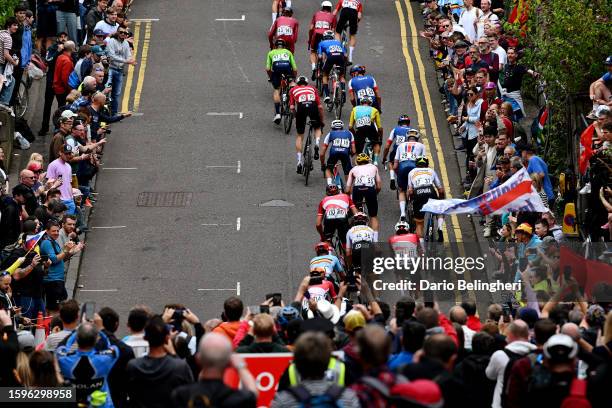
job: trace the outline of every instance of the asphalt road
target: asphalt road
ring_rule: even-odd
[[[146,304],[159,311],[166,303],[184,303],[205,319],[220,315],[223,300],[238,289],[246,305],[259,304],[267,293],[281,291],[286,298],[293,297],[319,237],[314,228],[316,208],[324,193],[325,181],[316,165],[313,182],[305,188],[302,177],[295,173],[294,133],[286,135],[272,123],[271,87],[266,80],[264,64],[268,46],[266,35],[270,22],[270,0],[182,0],[179,7],[163,0],[151,0],[134,4],[132,18],[160,19],[141,23],[138,51],[139,64],[134,71],[129,107],[138,99],[138,115],[114,126],[104,157],[104,167],[98,178],[99,201],[89,225],[95,229],[87,236],[87,249],[82,262],[77,299],[113,307],[124,316],[134,304]],[[436,170],[445,169],[446,180],[458,197],[459,171],[441,107],[435,74],[427,57],[426,43],[419,41],[420,67],[412,46],[417,28],[411,29],[410,20],[421,26],[417,3],[387,1],[367,1],[353,61],[366,65],[377,81],[383,97],[383,126],[387,135],[400,113],[408,113],[427,135]],[[309,20],[321,2],[312,0],[294,0],[295,16],[300,22],[300,38],[295,57],[301,72],[310,72],[306,43]],[[388,176],[384,174],[384,191],[379,195],[382,239],[391,235],[399,214],[394,192],[388,190]],[[140,192],[183,192],[188,199],[185,207],[138,206]],[[464,241],[473,240],[473,228],[466,218],[447,221],[452,240],[460,234]],[[151,30],[145,67],[143,61],[146,26]],[[397,4],[405,23],[405,45],[402,40]],[[260,206],[272,200],[282,200],[285,206]],[[221,18],[240,19],[244,21],[215,21]],[[413,6],[412,17],[407,11],[406,4]],[[233,116],[209,114],[235,112]],[[410,82],[410,68],[415,72]]]

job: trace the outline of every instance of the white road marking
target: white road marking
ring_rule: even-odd
[[[144,115],[144,113],[138,112],[133,112],[132,115],[134,117],[140,117]]]
[[[103,170],[137,170],[137,168],[133,167],[103,167]]]
[[[236,287],[237,288],[198,288],[197,291],[235,291],[237,296],[240,296],[241,288],[240,282],[238,280]]]
[[[237,161],[237,174],[240,174],[241,170],[241,161]]]
[[[238,217],[236,223],[236,227],[237,231],[240,231],[241,225],[241,219],[242,218]]]
[[[150,22],[159,21],[159,19],[157,18],[132,18],[134,19],[130,19],[130,21],[135,22]]]
[[[204,223],[200,225],[203,226],[216,226],[214,227],[223,226],[233,226],[233,224],[223,223]]]
[[[207,165],[206,168],[234,168],[237,166],[231,165]]]
[[[116,292],[119,290],[117,289],[78,289],[82,292]]]
[[[216,21],[245,21],[246,17],[245,15],[242,15],[240,19],[234,18],[218,18],[214,20]]]
[[[207,112],[207,115],[210,116],[239,116],[239,120],[243,118],[243,112]]]
[[[117,229],[126,228],[126,226],[95,226],[90,228],[94,229]]]
[[[237,283],[236,293],[237,291],[237,296],[240,296],[241,286],[239,280]]]

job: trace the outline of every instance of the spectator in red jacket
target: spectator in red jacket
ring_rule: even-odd
[[[465,301],[460,304],[466,312],[467,316],[468,316],[467,325],[469,328],[477,332],[481,330],[482,325],[478,316],[477,315],[477,310],[476,303],[471,301]]]
[[[66,103],[66,98],[71,89],[68,84],[68,79],[74,68],[74,63],[72,59],[72,54],[75,50],[75,43],[72,41],[65,41],[62,54],[58,57],[56,62],[53,80],[53,91],[56,97],[59,106],[64,106]]]

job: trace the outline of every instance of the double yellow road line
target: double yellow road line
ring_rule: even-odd
[[[123,95],[121,106],[121,111],[125,112],[129,111],[138,112],[140,105],[140,101],[145,75],[146,68],[147,64],[149,47],[151,36],[152,21],[140,20],[134,24],[134,44],[133,56],[138,62],[137,66],[129,65]],[[132,88],[136,71],[137,75],[136,85],[133,98],[132,108],[130,109],[130,103],[132,92]],[[141,33],[144,29],[144,37],[142,49],[140,43]],[[140,61],[138,61],[138,56],[140,51]],[[135,70],[138,66],[138,71]]]

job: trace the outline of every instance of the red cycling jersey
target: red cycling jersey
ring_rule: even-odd
[[[289,93],[289,104],[291,108],[295,107],[297,110],[297,104],[302,105],[315,103],[317,107],[320,106],[320,99],[317,91],[314,87],[307,85],[299,85],[292,88]]]
[[[390,237],[388,241],[391,247],[395,254],[406,255],[412,257],[418,256],[418,247],[419,239],[416,234],[408,233],[410,234],[395,235]]]
[[[328,301],[333,302],[337,295],[333,283],[327,280],[323,280],[322,284],[315,285],[311,285],[308,287],[309,297],[317,301],[323,299]],[[308,305],[308,299],[304,298],[303,304]]]
[[[336,13],[345,8],[348,8],[353,9],[360,13],[362,13],[363,9],[363,6],[361,0],[339,0],[339,1],[336,7]]]
[[[321,11],[317,11],[313,16],[311,22],[312,29],[310,30],[309,37],[312,37],[312,34],[322,34],[326,31],[330,30],[334,30],[336,25],[336,17],[330,12]]]
[[[292,17],[280,16],[275,21],[270,28],[268,36],[269,40],[270,48],[273,48],[274,41],[277,39],[283,39],[287,43],[287,47],[293,54],[296,41],[297,43],[299,25],[298,20]]]
[[[325,216],[326,219],[347,219],[349,209],[356,208],[350,196],[345,193],[338,194],[324,197],[321,201],[318,207],[318,216]]]

